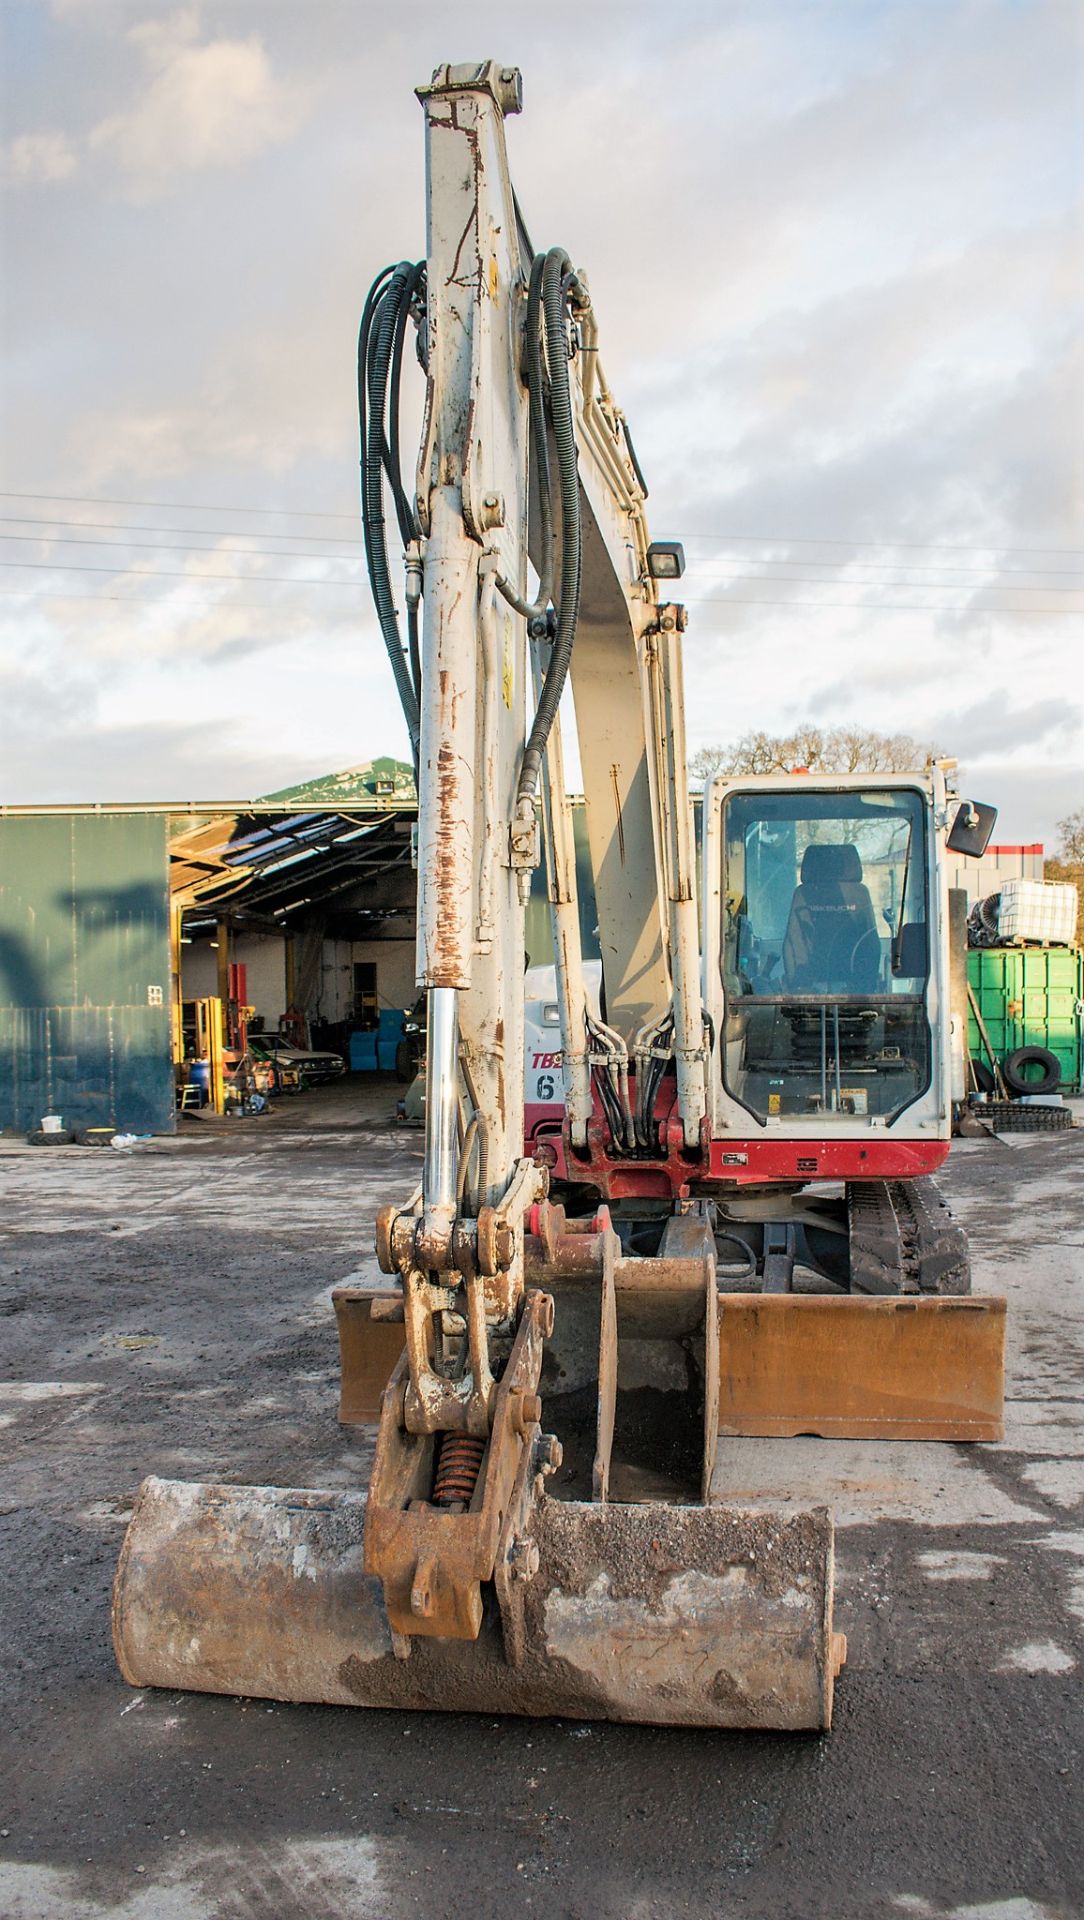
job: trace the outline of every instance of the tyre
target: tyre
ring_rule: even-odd
[[[414,1078],[418,1069],[419,1049],[417,1037],[405,1036],[398,1041],[395,1054],[395,1070],[398,1081],[408,1085]]]
[[[1057,1092],[1061,1082],[1061,1066],[1057,1058],[1050,1050],[1037,1046],[1015,1049],[1003,1062],[1002,1071],[1006,1085],[1012,1093],[1020,1095],[1045,1095]]]
[[[985,1060],[972,1055],[971,1064],[977,1090],[988,1095],[996,1093],[996,1085],[993,1073]]]

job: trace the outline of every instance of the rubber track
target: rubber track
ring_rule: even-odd
[[[989,1101],[971,1110],[983,1123],[998,1132],[1013,1131],[1023,1132],[1056,1131],[1069,1130],[1073,1125],[1072,1110],[1066,1106],[1057,1107],[1031,1106],[1016,1101]]]
[[[931,1177],[905,1182],[870,1181],[847,1184],[851,1291],[872,1294],[913,1294],[960,1295],[970,1292],[970,1264],[966,1237]]]

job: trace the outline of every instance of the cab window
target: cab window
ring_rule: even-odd
[[[722,979],[727,1000],[722,1072],[727,1089],[761,1120],[792,1114],[895,1115],[929,1084],[931,1049],[925,1001],[929,961],[929,923],[926,893],[926,812],[921,794],[907,789],[808,792],[796,783],[793,791],[732,793],[724,799]]]

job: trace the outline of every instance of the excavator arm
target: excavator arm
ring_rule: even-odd
[[[381,1581],[389,1622],[402,1643],[480,1639],[488,1605],[498,1618],[508,1661],[549,1663],[545,1626],[526,1627],[532,1601],[575,1612],[602,1571],[593,1553],[612,1526],[628,1545],[658,1517],[626,1496],[619,1519],[604,1511],[620,1473],[618,1353],[622,1337],[684,1358],[697,1385],[681,1398],[696,1497],[707,1500],[717,1424],[716,1261],[707,1212],[695,1208],[672,1222],[653,1261],[629,1259],[607,1215],[571,1224],[548,1199],[545,1166],[523,1158],[523,922],[542,818],[557,967],[570,1150],[585,1150],[593,1126],[618,1154],[652,1147],[654,1061],[676,1060],[678,1142],[693,1163],[704,1150],[707,1051],[700,991],[693,824],[686,774],[680,652],[685,610],[661,598],[656,574],[681,571],[680,548],[652,548],[645,512],[646,488],[604,371],[588,281],[562,249],[532,251],[509,184],[503,116],[519,107],[519,75],[490,66],[441,69],[420,93],[427,122],[428,233],[423,330],[427,393],[416,502],[424,614],[417,685],[419,825],[418,978],[429,994],[423,1186],[405,1209],[385,1208],[378,1227],[380,1265],[400,1282],[406,1351],[385,1392],[366,1520],[366,1569]],[[605,1021],[591,1015],[585,993],[559,705],[572,683],[603,957]],[[732,1587],[730,1517],[702,1511],[703,1540],[680,1559],[698,1572],[721,1646]],[[833,1672],[825,1515],[813,1526],[817,1629],[804,1617],[805,1672],[816,1671],[814,1718],[824,1718]],[[576,1479],[569,1389],[544,1398],[562,1411],[561,1433],[542,1433],[543,1386],[580,1379],[592,1414],[579,1468],[598,1511],[547,1495],[556,1473]],[[656,1715],[661,1681],[642,1672],[639,1650],[620,1660],[623,1612],[643,1631],[640,1616],[609,1608],[614,1709]],[[724,1655],[737,1671],[752,1646],[746,1623]],[[561,1695],[564,1711],[581,1704],[580,1681]]]
[[[524,915],[544,823],[565,1065],[570,1153],[656,1151],[658,1066],[674,1059],[677,1097],[663,1147],[696,1165],[706,1153],[706,1058],[681,678],[682,607],[660,597],[659,575],[680,573],[680,549],[651,546],[643,481],[602,365],[588,281],[560,248],[537,255],[528,244],[508,175],[504,119],[520,107],[519,73],[490,64],[441,68],[419,93],[427,126],[427,257],[382,274],[367,301],[359,350],[365,536],[377,609],[416,755],[419,812],[417,976],[427,995],[426,1133],[420,1190],[378,1215],[378,1262],[395,1283],[381,1295],[337,1300],[344,1345],[398,1330],[404,1345],[381,1396],[375,1458],[367,1493],[335,1494],[146,1483],[124,1550],[113,1608],[118,1659],[133,1682],[333,1700],[730,1726],[826,1727],[844,1645],[832,1629],[832,1523],[827,1511],[727,1510],[710,1504],[719,1404],[718,1279],[709,1205],[681,1201],[643,1253],[619,1236],[606,1209],[572,1220],[549,1198],[547,1165],[523,1151]],[[592,1015],[585,996],[559,709],[566,682],[574,698],[603,959],[605,1017]],[[413,500],[400,475],[396,397],[412,325],[427,378],[425,414]],[[400,635],[383,517],[390,495],[405,551],[407,636]]]

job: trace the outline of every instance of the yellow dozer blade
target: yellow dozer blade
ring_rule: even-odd
[[[670,1221],[657,1258],[625,1258],[606,1219],[589,1230],[560,1221],[530,1247],[522,1316],[496,1392],[491,1427],[457,1503],[440,1504],[444,1433],[408,1430],[404,1412],[411,1379],[403,1346],[402,1295],[341,1288],[335,1300],[343,1354],[342,1418],[380,1421],[368,1493],[193,1485],[150,1478],[141,1489],[117,1570],[113,1618],[118,1663],[130,1683],[311,1702],[762,1729],[827,1729],[846,1640],[833,1627],[833,1526],[826,1508],[776,1510],[713,1505],[711,1487],[718,1433],[849,1432],[990,1439],[1000,1430],[1003,1303],[718,1296],[712,1233],[696,1213]]]

